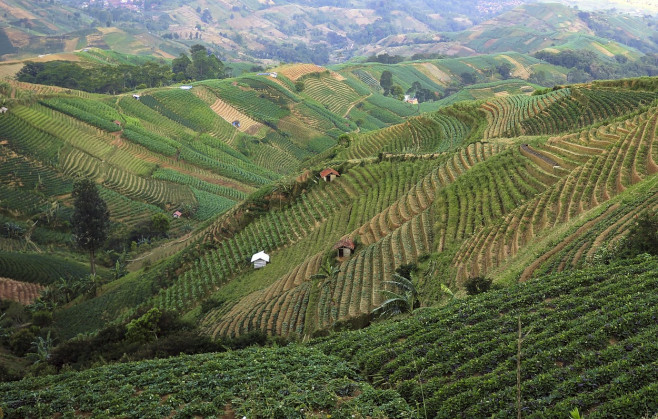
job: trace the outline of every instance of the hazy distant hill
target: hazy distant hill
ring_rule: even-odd
[[[7,37],[0,45],[0,52],[35,55],[92,47],[109,48],[119,52],[172,58],[185,51],[193,43],[203,42],[225,59],[257,61],[268,64],[274,61],[326,63],[341,62],[352,57],[385,52],[409,57],[417,52],[460,56],[507,51],[531,53],[544,48],[592,49],[604,54],[632,54],[636,49],[645,53],[656,50],[654,19],[647,16],[635,15],[624,16],[609,12],[582,13],[575,9],[555,4],[527,4],[519,0],[496,2],[472,1],[464,2],[432,2],[409,0],[400,2],[328,1],[324,2],[292,1],[272,3],[249,1],[218,2],[201,0],[182,5],[173,1],[146,2],[146,8],[126,3],[113,9],[104,9],[94,3],[83,9],[78,1],[58,3],[39,2],[36,7],[23,0],[5,0],[6,12],[0,18],[0,28]],[[609,40],[618,42],[613,46],[606,46]]]

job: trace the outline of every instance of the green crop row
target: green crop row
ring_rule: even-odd
[[[188,417],[192,416],[215,417],[235,414],[241,417],[303,417],[312,412],[326,412],[336,418],[361,417],[406,418],[413,414],[411,408],[394,391],[378,390],[363,381],[347,363],[311,348],[293,345],[279,348],[251,348],[240,351],[180,357],[107,366],[61,376],[39,377],[15,383],[1,383],[0,390],[3,395],[0,404],[7,418],[42,416],[75,415],[85,412],[92,416],[127,417]]]
[[[588,412],[588,417],[615,417],[621,414],[639,416],[658,412],[658,387],[654,385],[658,375],[656,359],[657,296],[649,290],[657,287],[658,261],[654,258],[640,258],[615,265],[539,278],[510,288],[454,302],[442,308],[425,310],[402,321],[378,324],[364,331],[343,333],[317,342],[314,346],[357,364],[360,370],[375,381],[389,384],[423,415],[429,417],[509,417],[516,414],[516,369],[519,317],[525,338],[521,348],[521,400],[524,417],[566,417],[574,407]]]
[[[47,285],[56,281],[60,278],[66,278],[73,277],[78,278],[89,274],[89,267],[76,261],[70,261],[58,256],[44,254],[22,253],[15,253],[0,251],[0,272],[2,272],[2,276],[21,281]]]
[[[109,132],[116,132],[121,130],[121,126],[117,124],[110,119],[105,118],[91,111],[84,110],[79,107],[74,106],[67,101],[57,98],[52,98],[50,99],[45,99],[40,101],[41,104],[50,108],[66,114]]]
[[[146,148],[151,151],[168,156],[172,156],[175,155],[178,149],[176,146],[181,146],[174,141],[166,138],[158,136],[137,126],[128,128],[125,128],[122,133],[123,137]]]
[[[181,184],[188,185],[196,189],[211,193],[211,194],[223,196],[232,200],[241,200],[245,199],[247,195],[243,192],[238,190],[219,185],[202,180],[196,177],[175,171],[176,170],[161,168],[154,172],[152,176],[153,178]]]
[[[12,140],[8,143],[10,147],[21,154],[33,156],[51,164],[57,164],[59,151],[64,144],[60,139],[38,128],[12,112],[8,114],[4,115],[0,119],[0,138],[7,140]]]
[[[212,218],[225,212],[235,204],[235,201],[229,199],[224,197],[198,189],[192,188],[194,194],[198,203],[198,209],[194,215],[195,218],[202,221]]]

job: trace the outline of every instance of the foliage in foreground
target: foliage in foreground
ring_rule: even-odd
[[[0,385],[0,406],[8,418],[27,417],[49,417],[57,414],[114,417],[164,417],[219,416],[233,412],[235,416],[284,418],[303,417],[308,413],[321,418],[330,413],[332,418],[371,417],[413,417],[412,409],[393,391],[376,389],[361,380],[356,371],[345,362],[312,348],[291,345],[283,348],[251,348],[241,351],[180,357],[129,364],[120,364],[93,369],[78,373],[71,372],[56,376],[26,379],[17,383]]]
[[[258,348],[115,365],[46,377],[31,378],[13,383],[0,384],[0,407],[10,417],[53,416],[58,413],[118,416],[207,416],[231,413],[253,417],[296,417],[308,412],[319,417],[511,417],[516,415],[516,373],[518,321],[521,317],[524,338],[521,350],[521,385],[523,417],[568,417],[575,407],[589,418],[655,415],[658,410],[658,296],[653,292],[658,284],[658,258],[642,255],[635,259],[578,271],[544,276],[509,288],[453,301],[442,308],[422,310],[401,320],[386,321],[359,331],[339,333],[304,346],[293,344],[284,347]]]
[[[381,323],[364,330],[338,334],[318,341],[313,345],[325,352],[355,363],[361,372],[375,383],[388,386],[400,393],[410,405],[419,406],[421,416],[446,418],[463,417],[516,417],[516,372],[518,320],[520,316],[525,337],[522,343],[521,372],[522,413],[524,417],[567,417],[576,406],[589,418],[650,416],[658,412],[658,298],[654,291],[658,283],[658,259],[644,255],[612,265],[542,277],[499,291],[491,291],[462,300],[455,300],[443,308],[422,310],[402,320]]]

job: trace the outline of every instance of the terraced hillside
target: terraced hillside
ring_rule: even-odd
[[[481,108],[487,113],[488,126],[484,135],[485,139],[504,136],[554,134],[566,131],[572,131],[630,111],[640,106],[648,104],[657,98],[655,93],[639,91],[633,92],[622,90],[587,86],[555,90],[551,93],[537,96],[515,96],[486,102]]]
[[[560,231],[560,227],[571,225],[569,232],[561,231],[561,242],[524,269],[522,279],[528,278],[543,264],[546,270],[563,270],[568,264],[578,266],[604,242],[614,238],[614,232],[621,234],[632,216],[645,208],[652,208],[656,192],[654,175],[658,170],[654,145],[657,117],[656,108],[651,109],[625,121],[560,137],[554,137],[535,149],[527,148],[533,152],[532,159],[551,160],[556,174],[561,174],[561,179],[533,199],[517,208],[503,220],[475,235],[462,245],[454,260],[454,264],[459,270],[458,278],[487,273],[508,263],[509,259],[523,252],[526,247],[552,232]],[[613,199],[638,183],[643,189],[631,206],[627,202],[630,190],[621,201]]]
[[[656,258],[646,257],[617,264],[561,274],[546,275],[502,290],[451,302],[443,308],[423,310],[406,319],[374,325],[365,330],[337,334],[310,345],[328,353],[354,362],[368,379],[397,391],[417,412],[420,417],[512,417],[521,412],[524,418],[566,417],[575,407],[592,419],[632,415],[652,417],[658,410],[657,364],[655,358],[657,325],[656,294],[650,291],[656,286]]]
[[[419,282],[425,305],[443,299],[440,284],[446,284],[460,293],[467,278],[484,274],[506,283],[538,273],[583,266],[606,242],[622,235],[632,215],[652,206],[655,164],[655,108],[644,106],[656,95],[650,91],[591,86],[573,86],[543,95],[455,106],[408,120],[404,123],[374,132],[351,134],[349,140],[335,147],[334,163],[323,163],[338,169],[341,175],[331,184],[320,180],[317,173],[326,166],[317,165],[294,182],[277,182],[213,222],[202,237],[166,269],[166,282],[141,295],[141,308],[154,307],[173,310],[199,321],[204,332],[214,337],[243,335],[256,329],[272,335],[305,336],[338,324],[367,322],[371,311],[381,303],[383,285],[401,265],[430,262],[432,273]],[[598,121],[598,125],[572,133],[548,138],[560,126],[538,123],[539,137],[501,138],[530,120],[553,121],[552,105],[575,100],[582,94],[590,97],[591,106],[583,113],[582,124]],[[358,244],[354,254],[348,259],[336,259],[334,245],[348,236]],[[253,271],[248,260],[261,249],[272,256],[267,268]],[[311,280],[328,262],[341,271],[326,281]],[[224,89],[247,88],[211,82],[203,94],[224,95]],[[644,192],[630,204],[623,204],[637,183]],[[117,301],[111,304],[128,315],[136,309]],[[222,303],[202,310],[200,302],[209,299]],[[195,191],[214,192],[207,183],[193,186]],[[613,97],[628,98],[610,107],[604,104]],[[291,97],[277,96],[294,108],[299,106]],[[158,169],[164,179],[173,178],[174,171]],[[70,308],[71,316],[88,306]],[[244,104],[241,112],[256,114]],[[183,178],[192,187],[190,174]]]
[[[547,245],[537,265],[553,256],[554,232],[563,228],[594,233],[589,224],[579,230],[572,222],[588,217],[608,216],[603,204],[636,182],[649,190],[635,204],[624,206],[635,213],[651,207],[654,139],[655,135],[654,108],[625,120],[546,140],[539,138],[528,144],[523,139],[458,146],[458,151],[400,158],[382,151],[414,140],[414,125],[425,129],[417,138],[438,141],[439,147],[453,148],[478,129],[478,121],[470,128],[450,113],[437,113],[380,131],[354,136],[340,155],[354,159],[382,153],[378,159],[363,160],[367,166],[347,169],[335,183],[321,183],[299,198],[309,201],[300,211],[296,205],[271,213],[249,226],[251,247],[220,239],[218,250],[203,255],[193,273],[185,273],[183,289],[195,290],[198,278],[218,278],[201,287],[201,296],[219,286],[216,296],[231,295],[221,307],[211,311],[201,320],[204,330],[214,336],[236,336],[258,329],[271,334],[304,335],[367,315],[380,303],[382,283],[399,267],[437,253],[451,256],[453,262],[441,269],[446,283],[459,286],[471,276],[492,274],[507,279],[518,255],[530,266],[535,266],[524,249],[544,239]],[[234,285],[221,285],[237,271],[222,268],[228,254],[236,254],[235,263],[262,249],[272,253],[273,261],[266,270],[240,273]],[[587,244],[581,240],[558,262],[551,262],[554,269],[582,265],[582,256],[604,241],[594,235]],[[352,258],[335,260],[330,249],[343,237],[355,238],[359,246]],[[639,92],[633,96],[636,105],[618,106],[614,114],[602,105],[599,120],[629,112],[654,97],[652,92]],[[529,110],[571,94],[567,89],[536,97],[517,113],[528,116]],[[321,282],[310,279],[328,258],[341,270],[335,278]],[[448,120],[462,124],[461,136],[447,138],[430,127]],[[421,285],[429,302],[440,298],[436,280],[428,277]],[[619,236],[625,229],[618,215],[628,222],[630,216],[617,210],[609,219]],[[600,104],[613,93],[611,89],[593,90],[589,93]],[[290,218],[298,219],[292,227],[274,228]],[[484,133],[504,117],[490,118]],[[484,109],[492,109],[502,101],[482,104]],[[316,201],[316,196],[326,196],[325,200]],[[280,241],[283,232],[289,240]],[[549,119],[551,114],[537,112]]]
[[[18,382],[0,384],[0,405],[7,418],[71,415],[149,416],[194,415],[296,416],[311,411],[334,417],[364,416],[398,418],[471,416],[505,418],[521,413],[526,417],[566,417],[575,408],[593,418],[628,416],[651,417],[658,412],[658,366],[656,362],[657,304],[655,290],[658,265],[656,258],[645,257],[563,274],[546,275],[505,289],[454,301],[440,308],[425,309],[399,320],[382,322],[364,330],[338,333],[303,345],[293,344],[284,347],[260,348],[111,365],[54,376],[28,378]]]

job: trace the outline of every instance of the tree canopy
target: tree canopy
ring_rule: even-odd
[[[95,276],[95,253],[103,244],[107,238],[110,224],[110,214],[106,203],[100,196],[94,182],[88,179],[83,179],[75,182],[73,186],[72,197],[74,200],[74,211],[71,222],[74,239],[78,247],[89,252],[90,258],[91,273]]]

